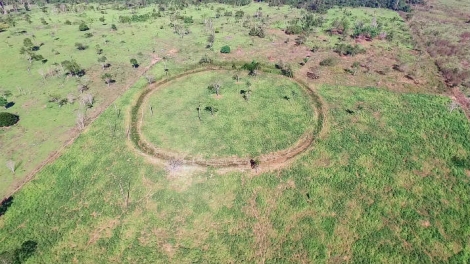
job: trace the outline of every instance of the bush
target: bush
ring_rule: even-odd
[[[220,51],[222,53],[230,53],[230,51],[231,51],[229,46],[227,45],[226,45],[222,47]]]
[[[68,20],[66,20],[65,23],[65,25],[72,25],[72,22]]]
[[[335,58],[330,57],[328,58],[327,58],[323,60],[319,63],[322,66],[332,66],[336,65],[337,61]]]
[[[301,26],[299,25],[290,25],[286,28],[285,33],[289,35],[292,34],[299,34],[303,32],[301,31],[303,31]]]
[[[211,59],[206,55],[205,55],[200,59],[199,64],[208,64],[212,63],[212,59]]]
[[[0,127],[6,127],[11,126],[15,124],[19,121],[19,116],[6,112],[0,112]]]
[[[115,24],[113,24],[112,23],[111,28],[113,31],[117,31],[117,28]]]
[[[341,43],[335,47],[334,51],[340,55],[345,55],[354,56],[358,54],[361,54],[366,52],[365,49],[361,48],[360,46],[356,44],[356,45],[345,44]]]
[[[249,33],[250,36],[257,36],[261,38],[264,38],[265,37],[264,30],[260,27],[252,27]]]
[[[81,31],[85,31],[89,30],[89,28],[83,21],[79,26],[79,30]]]

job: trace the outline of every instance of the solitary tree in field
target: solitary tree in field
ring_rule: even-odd
[[[130,61],[130,63],[131,63],[133,68],[137,68],[139,65],[136,59],[134,58],[133,57]]]
[[[249,71],[249,75],[255,76],[257,73],[257,71],[260,67],[260,63],[256,62],[257,61],[253,61],[250,63],[246,63],[243,65],[243,69],[245,69]]]
[[[107,59],[106,56],[103,56],[98,58],[98,62],[102,65],[102,69],[104,70],[106,66],[107,62],[106,64]]]
[[[112,81],[112,75],[110,73],[106,73],[102,75],[102,78],[108,86],[109,87]]]
[[[84,23],[86,22],[82,22],[79,26],[79,30],[81,31],[85,31],[89,30],[89,27]]]

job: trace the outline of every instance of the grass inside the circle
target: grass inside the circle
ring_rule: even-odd
[[[232,77],[238,72],[234,71],[213,71],[193,74],[174,81],[160,88],[149,96],[147,102],[143,105],[144,113],[142,133],[147,140],[158,147],[190,154],[206,158],[213,158],[219,156],[253,156],[287,148],[297,142],[304,133],[312,131],[315,124],[315,114],[307,94],[297,83],[287,78],[273,74],[261,73],[255,77],[248,76],[244,73],[237,73],[242,76],[238,81]],[[207,87],[219,83],[219,95]]]

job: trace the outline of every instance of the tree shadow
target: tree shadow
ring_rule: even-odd
[[[13,201],[13,197],[11,196],[7,198],[6,198],[1,202],[0,207],[0,216],[4,215],[10,206],[12,205]]]
[[[5,106],[6,109],[10,108],[16,104],[13,102],[8,102]]]

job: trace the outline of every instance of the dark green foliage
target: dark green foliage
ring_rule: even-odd
[[[366,52],[365,49],[364,49],[358,45],[357,44],[353,46],[353,45],[341,43],[342,44],[338,44],[335,48],[334,51],[340,55],[345,55],[354,56],[358,54],[362,54]]]
[[[115,24],[113,24],[112,23],[111,28],[113,31],[117,31],[117,28]]]
[[[85,31],[89,30],[89,27],[84,23],[86,22],[82,22],[79,26],[79,30],[81,31]]]
[[[192,24],[194,22],[192,17],[184,17],[184,19],[183,20],[185,24]]]
[[[75,47],[79,50],[85,50],[89,47],[88,46],[81,43],[75,43]]]
[[[65,23],[65,25],[72,25],[72,22],[68,20],[66,20]]]
[[[99,18],[99,21],[103,23],[105,22],[105,20],[104,16],[103,16]]]
[[[137,68],[139,66],[138,62],[135,58],[131,58],[133,59],[130,59],[130,64],[131,62],[132,67]]]
[[[85,38],[89,38],[93,36],[94,35],[90,32],[86,32],[88,33],[85,33],[84,37],[85,35]]]
[[[303,32],[301,31],[303,31],[301,26],[296,24],[295,25],[291,25],[287,26],[286,30],[285,28],[285,33],[288,34],[299,34]]]
[[[0,127],[6,127],[11,126],[15,124],[19,121],[19,116],[6,112],[0,112]]]
[[[81,68],[76,61],[72,59],[71,61],[67,60],[64,61],[60,64],[63,66],[67,73],[73,76],[83,76],[85,73],[84,69]]]
[[[0,97],[0,107],[6,107],[6,106],[8,103],[7,99],[3,97]]]
[[[265,37],[264,30],[260,27],[252,27],[250,30],[249,35],[252,36],[257,36],[261,38],[264,38]]]
[[[242,68],[249,71],[249,75],[256,75],[256,71],[260,68],[260,63],[256,62],[257,61],[253,61],[250,63],[245,63]]]
[[[222,53],[230,53],[231,50],[229,46],[227,45],[226,45],[222,47],[220,51]]]
[[[327,58],[323,60],[319,63],[322,66],[333,66],[337,64],[337,59],[335,58],[330,57],[328,58]]]
[[[244,16],[244,12],[240,10],[235,12],[235,17],[238,18],[242,18]]]

